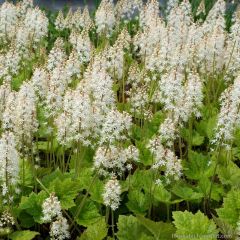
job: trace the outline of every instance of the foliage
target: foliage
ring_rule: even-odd
[[[205,239],[217,239],[217,236],[218,232],[215,223],[211,220],[208,219],[204,214],[199,211],[195,214],[186,211],[182,212],[176,211],[177,212],[173,212],[173,216],[174,222],[173,222],[177,229],[176,234],[177,239],[183,240],[189,238],[189,236],[193,236],[194,239],[196,237],[202,240]]]

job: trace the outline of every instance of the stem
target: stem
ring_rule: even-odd
[[[152,173],[153,177],[152,175],[152,181],[151,182],[149,196],[150,194],[149,199],[149,205],[148,216],[150,219],[151,215],[152,205],[153,192],[155,191],[152,191],[153,185],[153,183],[155,179],[155,175],[153,174]],[[153,164],[153,155],[152,157],[152,166]]]
[[[220,150],[219,147],[220,146],[222,141],[220,141],[218,146],[217,149],[219,149],[218,154],[217,156],[216,163],[215,165],[213,174],[211,180],[209,193],[207,203],[208,201],[208,208],[210,208],[211,196],[213,184],[215,175],[216,175],[217,168],[219,164],[219,160],[221,149]]]
[[[23,157],[22,171],[22,190],[24,188],[25,182],[25,158]]]
[[[62,170],[64,173],[65,167],[65,146],[63,146],[62,160]]]
[[[47,150],[46,154],[47,158],[47,167],[50,168],[51,166],[50,160],[49,157],[49,152],[50,146],[49,148],[50,144],[49,146],[50,142],[49,137],[47,137]]]
[[[112,229],[113,239],[115,239],[114,225],[114,212],[111,208],[111,215],[112,225],[111,223]]]
[[[125,96],[125,82],[124,77],[125,77],[123,72],[122,81],[122,98],[123,108],[124,110]]]
[[[108,224],[109,218],[109,214],[110,210],[108,206],[106,209],[105,220],[106,224]]]
[[[67,211],[65,211],[64,209],[62,210],[67,217],[72,223],[73,221],[73,220],[69,214],[68,215]],[[74,222],[74,227],[78,232],[78,234],[81,234],[81,231],[75,223]]]
[[[180,155],[180,159],[183,159],[182,146],[181,141],[181,137],[179,137],[179,149]]]
[[[54,160],[54,156],[53,158],[54,154],[53,151],[54,153],[53,148],[54,150],[53,145],[53,131],[51,134],[51,143],[50,156],[50,162],[54,161],[52,162],[54,162],[54,167],[56,167],[56,162]]]
[[[98,176],[97,173],[96,174],[89,186],[89,187],[80,204],[77,210],[73,220],[70,226],[70,228],[72,228],[76,220],[76,219],[79,215],[82,209],[87,198],[89,194],[89,192],[97,177]]]
[[[179,209],[179,203],[176,203],[176,211],[180,210]]]
[[[193,127],[192,116],[189,120],[189,134],[188,138],[189,136],[188,141],[188,157],[192,148],[192,129]]]
[[[48,190],[38,178],[36,176],[36,180],[47,194],[50,195],[50,192]]]
[[[190,210],[190,206],[189,201],[186,201],[187,209],[189,212]]]
[[[167,210],[167,222],[170,222],[170,204],[168,203],[166,204]]]
[[[86,151],[86,147],[82,147],[81,143],[79,142],[78,141],[77,150],[77,157],[75,161],[75,177],[77,177],[79,173],[79,171],[82,161],[84,158]],[[80,153],[81,149],[82,151],[81,156]]]
[[[204,214],[207,215],[207,202],[208,202],[205,196],[203,203],[203,206]]]
[[[74,148],[71,148],[71,152],[69,154],[65,167],[64,171],[66,172],[70,163],[71,157],[72,157],[73,149]]]

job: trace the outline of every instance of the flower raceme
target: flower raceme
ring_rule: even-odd
[[[235,82],[226,89],[223,93],[222,93],[220,101],[221,100],[220,106],[221,104],[220,112],[218,116],[218,118],[215,137],[212,142],[215,143],[220,143],[229,147],[229,143],[233,140],[234,134],[234,130],[239,127],[240,120],[239,116],[240,108],[240,77],[237,77],[234,81]]]
[[[58,199],[55,195],[54,193],[51,193],[49,197],[50,198],[45,199],[45,200],[42,205],[43,213],[42,221],[45,222],[51,222],[54,218],[62,216],[61,207],[60,203]]]
[[[115,18],[113,1],[111,0],[102,0],[96,12],[95,19],[96,24],[98,33],[102,33],[104,32],[108,34],[110,34],[114,27],[116,19]]]
[[[104,188],[103,198],[104,202],[105,205],[109,207],[114,211],[115,210],[119,207],[120,203],[121,186],[120,185],[117,179],[113,178],[114,179],[110,179],[106,184]]]
[[[0,158],[0,181],[2,189],[2,195],[10,200],[13,196],[11,192],[12,188],[16,186],[19,180],[19,167],[20,163],[19,159],[20,159],[18,150],[17,149],[15,138],[13,133],[9,131],[6,131],[2,136],[0,140],[0,153],[1,151]]]
[[[122,148],[112,145],[108,146],[101,146],[98,148],[94,157],[94,168],[98,171],[100,175],[107,176],[109,175],[114,176],[122,176],[125,171],[130,171],[132,168],[133,163],[137,163],[139,159],[139,153],[137,148],[131,145],[127,148]]]

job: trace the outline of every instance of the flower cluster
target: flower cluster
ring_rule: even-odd
[[[67,222],[66,218],[62,217],[59,217],[58,219],[51,224],[50,234],[51,240],[59,240],[70,239],[69,226]]]
[[[101,146],[98,148],[94,157],[94,168],[102,175],[107,176],[110,174],[111,176],[115,176],[117,175],[122,176],[122,174],[126,171],[130,171],[132,168],[132,161],[137,162],[139,157],[139,153],[136,147],[130,145],[128,148],[122,148],[111,145],[109,147],[107,146]]]
[[[111,179],[105,184],[103,196],[104,204],[109,207],[114,211],[115,210],[119,207],[120,203],[121,187],[117,179],[113,178],[114,179]]]
[[[15,138],[12,132],[6,131],[6,132],[2,134],[2,136],[0,140],[0,153],[1,151],[0,158],[0,182],[2,189],[2,195],[7,198],[8,201],[12,199],[12,197],[10,191],[12,186],[16,186],[18,182],[19,178],[19,154],[17,150],[16,145]]]
[[[0,218],[0,228],[6,228],[4,227],[14,226],[15,222],[15,221],[12,215],[6,210],[2,213],[2,214]]]
[[[178,158],[172,150],[168,148],[163,146],[160,139],[157,137],[150,141],[148,147],[151,152],[153,155],[155,161],[153,165],[152,164],[152,169],[159,169],[163,171],[164,171],[166,180],[168,182],[172,179],[178,180],[181,177],[182,173],[181,159]]]
[[[50,198],[45,199],[45,200],[42,205],[42,210],[43,214],[42,221],[46,223],[51,222],[50,229],[50,236],[52,240],[61,240],[68,239],[70,238],[69,227],[66,217],[65,219],[62,214],[60,202],[53,192],[51,193],[49,197]]]
[[[82,65],[82,63],[86,63],[90,61],[90,58],[93,50],[93,46],[90,40],[89,35],[87,29],[84,29],[80,34],[75,32],[72,32],[70,36],[70,40],[77,55],[79,60],[78,60]]]
[[[62,216],[60,201],[58,199],[55,195],[54,193],[51,193],[49,197],[50,198],[45,199],[45,200],[42,205],[42,209],[43,214],[42,221],[45,222],[51,222],[54,218]]]
[[[221,107],[218,119],[215,138],[212,143],[228,144],[232,140],[234,135],[234,131],[236,128],[240,123],[239,113],[240,109],[240,77],[237,77],[234,82],[233,85],[231,85],[223,92],[220,101],[221,99]]]
[[[116,19],[115,18],[114,8],[113,1],[111,0],[102,0],[96,12],[95,19],[96,24],[98,33],[102,33],[104,32],[110,34],[115,24]]]
[[[26,83],[22,84],[21,88],[20,89],[18,93],[17,91],[15,102],[14,111],[12,114],[13,129],[12,129],[16,138],[18,144],[22,143],[23,144],[31,144],[33,138],[34,132],[35,134],[38,128],[36,104],[36,98],[34,90],[31,84],[26,82]]]
[[[5,47],[8,51],[3,50],[0,54],[0,64],[1,68],[0,73],[0,77],[7,81],[11,80],[12,76],[16,75],[22,67],[26,67],[22,64],[22,60],[30,59],[34,57],[33,49],[37,49],[39,46],[42,39],[47,35],[48,31],[48,19],[43,11],[42,11],[37,7],[33,7],[33,2],[26,0],[15,5],[6,1],[0,7],[0,38]]]
[[[64,97],[63,102],[63,112],[56,117],[55,123],[58,129],[57,138],[61,144],[66,145],[73,142],[80,142],[87,146],[91,143],[88,139],[92,136],[94,127],[95,125],[93,119],[93,109],[90,102],[90,99],[86,93],[79,88],[79,89],[67,91]]]
[[[127,139],[126,135],[129,131],[131,128],[132,123],[131,121],[131,117],[128,113],[124,112],[122,113],[117,110],[113,109],[112,108],[107,114],[104,122],[101,129],[100,134],[100,144],[104,144],[109,143],[107,144],[112,144],[117,141],[122,141]]]
[[[124,70],[124,62],[125,50],[129,49],[130,44],[131,40],[131,37],[126,29],[123,29],[121,33],[119,35],[114,45],[108,49],[107,54],[106,52],[107,58],[108,69],[110,70],[111,76],[115,78],[122,79]]]

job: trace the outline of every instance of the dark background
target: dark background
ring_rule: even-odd
[[[73,7],[71,8],[74,9],[75,9],[80,6],[81,7],[88,5],[89,9],[94,9],[95,7],[101,0],[34,0],[34,4],[51,10],[57,10],[61,9],[65,6]],[[159,0],[159,1],[161,5],[165,5],[168,0]],[[234,0],[235,4],[238,3],[240,3],[240,0]],[[226,0],[227,4],[228,3],[232,2],[232,0]],[[207,0],[205,1],[209,1],[213,2],[217,0]],[[4,2],[4,0],[0,0],[0,4]],[[194,1],[198,2],[201,0],[191,0]],[[147,0],[143,1],[146,2]],[[118,0],[114,0],[116,1]],[[128,0],[130,1],[132,0]],[[15,2],[14,0],[13,2]]]
[[[67,5],[68,6],[73,8],[71,9],[75,9],[80,6],[81,7],[85,6],[87,4],[90,9],[94,9],[95,7],[101,0],[34,0],[34,4],[40,6],[40,7],[44,7],[48,9],[54,10],[58,10],[63,8],[63,7]],[[158,0],[162,3],[168,1],[166,0]],[[4,2],[4,0],[0,0],[0,4]],[[132,0],[128,0],[130,1]]]
[[[85,6],[87,4],[90,8],[94,8],[95,4],[96,4],[97,0],[34,0],[34,4],[40,6],[40,7],[44,7],[48,9],[54,10],[58,10],[62,8],[67,5],[68,6],[73,8],[74,9],[75,9],[80,6],[81,7]],[[1,4],[6,0],[0,0],[0,4]],[[15,2],[17,1],[13,1],[11,2]]]

